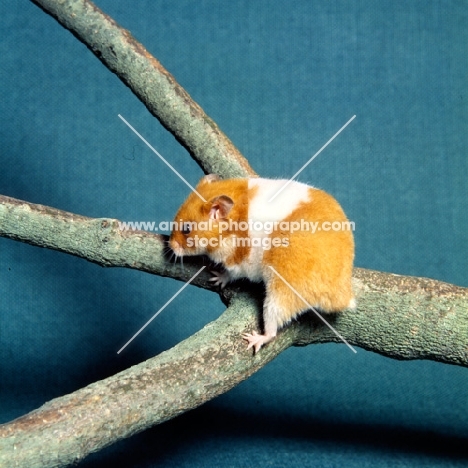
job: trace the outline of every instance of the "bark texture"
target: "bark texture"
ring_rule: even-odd
[[[329,317],[338,331],[352,344],[398,359],[430,359],[453,364],[468,365],[468,289],[425,278],[417,278],[360,269],[354,269],[354,289],[359,302],[358,311],[348,312]],[[171,263],[165,253],[167,237],[140,231],[122,231],[119,227],[119,221],[114,219],[95,219],[77,215],[41,205],[37,205],[7,197],[0,196],[0,236],[13,239],[75,255],[106,267],[115,266],[132,268],[186,281],[207,261],[203,258],[187,259],[183,265]],[[313,337],[308,336],[311,327],[305,327],[306,335],[298,337],[294,344],[300,345],[315,342],[340,341],[331,331],[324,330],[317,334],[313,325]],[[210,273],[206,270],[192,283],[205,289],[216,290],[208,280]],[[237,288],[231,288],[221,296],[227,304]]]
[[[198,406],[237,385],[291,345],[304,346],[313,343],[336,342],[341,341],[312,314],[305,314],[301,319],[285,329],[256,355],[252,355],[241,338],[242,333],[258,328],[264,290],[258,285],[234,286],[222,291],[221,298],[228,307],[220,317],[186,340],[160,355],[109,378],[51,401],[34,411],[0,427],[0,467],[56,467],[69,465],[115,442]],[[428,279],[408,277],[355,268],[353,281],[359,308],[327,318],[329,322],[351,345],[373,351],[395,359],[429,359],[468,367],[468,289]],[[224,177],[256,176],[254,171],[215,124],[152,56],[123,29],[87,0],[32,0],[88,46],[99,59],[122,79],[161,122],[189,151],[206,173],[216,173]],[[167,238],[140,231],[121,231],[118,220],[89,218],[0,195],[0,236],[71,254],[107,267],[115,266],[133,268],[186,281],[201,267],[202,258],[184,262],[184,268],[170,263],[164,254]],[[204,271],[192,284],[213,290]]]
[[[262,287],[252,285],[243,289],[232,287],[223,292],[223,300],[229,306],[220,317],[186,340],[164,353],[114,376],[52,401],[37,410],[0,427],[0,466],[43,467],[67,466],[108,445],[198,406],[238,384],[291,345],[305,346],[312,343],[337,342],[338,338],[312,314],[306,314],[297,322],[283,330],[275,340],[253,356],[241,338],[242,333],[258,328],[262,301]],[[397,359],[431,359],[453,364],[468,366],[468,289],[424,278],[415,278],[357,269],[354,273],[354,286],[358,303],[358,310],[345,312],[329,318],[334,327],[350,344]],[[57,218],[49,224],[55,230],[53,248],[65,251],[58,239],[64,229],[65,244],[73,247],[75,253],[86,259],[86,241],[81,240],[80,223],[86,231],[95,223],[98,230],[104,221],[78,217],[71,223],[73,215],[42,207],[36,210],[46,212],[43,226],[49,225],[48,217]],[[139,232],[128,234],[123,243],[135,236],[138,249],[129,248],[125,263],[134,267],[139,263],[149,272],[152,267],[140,258],[147,240],[151,246],[162,241],[158,236],[145,237]],[[18,231],[16,235],[10,222],[8,237],[26,240],[24,228],[33,210],[29,204],[13,203],[15,215],[5,216],[18,219]],[[89,251],[94,262],[101,258],[106,266],[112,266],[113,247],[106,254],[95,245]],[[119,231],[107,231],[105,246],[121,242]],[[43,227],[43,233],[35,243],[49,247],[47,227]],[[156,260],[156,269],[168,273],[172,265],[164,269],[164,255]],[[194,264],[186,268],[185,272],[190,277],[199,266]],[[1,208],[0,225],[4,226],[5,208]],[[207,287],[206,278],[199,278],[198,286]],[[123,260],[119,252],[116,259],[121,267]],[[103,236],[97,236],[97,245],[102,242]],[[91,242],[96,243],[96,236],[90,236]],[[26,216],[21,216],[21,210],[26,210]],[[132,252],[139,260],[131,258]]]

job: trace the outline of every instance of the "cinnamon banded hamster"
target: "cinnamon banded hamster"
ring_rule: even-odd
[[[323,191],[295,181],[249,178],[223,180],[212,174],[202,178],[196,188],[196,193],[192,192],[176,214],[169,243],[176,256],[205,255],[223,267],[223,272],[213,272],[214,276],[211,280],[222,287],[232,280],[242,278],[265,283],[266,295],[263,308],[264,333],[247,333],[242,336],[257,353],[264,344],[274,339],[279,329],[312,307],[328,313],[336,312],[355,307],[351,283],[354,254],[353,223],[349,222],[339,203],[330,195]]]

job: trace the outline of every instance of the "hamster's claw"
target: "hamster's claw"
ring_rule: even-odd
[[[218,271],[214,270],[210,273],[214,276],[208,280],[214,283],[215,286],[220,286],[222,290],[223,289],[224,289],[229,282],[230,281],[230,277],[228,272],[226,271],[220,272]]]

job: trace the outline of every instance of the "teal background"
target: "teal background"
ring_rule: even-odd
[[[95,3],[129,31],[171,72],[249,160],[253,168],[264,177],[291,177],[353,114],[358,117],[299,175],[299,180],[327,190],[337,198],[356,225],[356,266],[408,275],[425,276],[468,287],[468,163],[467,152],[468,4],[465,0],[256,1],[148,1],[99,0]],[[290,349],[239,387],[196,410],[91,456],[82,466],[173,467],[244,466],[456,467],[468,464],[468,369],[431,362],[398,362],[361,350],[355,356],[342,344]],[[81,43],[29,1],[0,1],[0,193],[92,217],[113,217],[128,221],[170,221],[188,190],[116,116],[120,113],[194,185],[203,172],[122,83]],[[181,287],[181,283],[134,271],[101,268],[77,258],[0,238],[0,423],[13,419],[53,398],[72,391],[166,350],[219,316],[224,307],[215,295],[189,287],[119,356],[115,352]]]

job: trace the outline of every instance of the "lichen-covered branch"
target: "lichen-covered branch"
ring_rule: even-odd
[[[359,310],[330,317],[336,327],[349,342],[396,359],[430,359],[460,365],[468,365],[468,289],[433,280],[355,269],[354,278],[354,288],[359,301]],[[167,240],[165,236],[151,234],[143,231],[120,230],[118,220],[88,218],[48,207],[0,196],[0,236],[72,254],[107,267],[115,266],[132,268],[186,281],[198,270],[203,259],[187,259],[182,266],[171,261],[164,253]],[[305,335],[299,334],[294,344],[299,345],[322,341],[340,341],[337,337],[325,329],[309,337],[310,327],[317,328],[312,323],[304,328]],[[206,289],[214,290],[207,272],[197,277],[193,284]],[[232,289],[225,293],[224,301],[228,302]]]
[[[233,387],[259,369],[289,346],[338,341],[337,337],[311,314],[306,314],[297,322],[283,330],[274,341],[266,346],[256,355],[252,355],[241,338],[242,333],[257,327],[262,301],[262,289],[253,285],[242,290],[235,288],[225,290],[224,299],[229,306],[224,314],[185,341],[158,356],[114,376],[52,401],[40,408],[14,421],[0,426],[0,466],[41,467],[66,466],[108,445],[198,406]],[[354,346],[370,350],[396,359],[432,359],[448,363],[468,366],[468,289],[424,278],[416,278],[355,269],[354,284],[358,305],[357,310],[345,312],[329,318],[334,328]],[[80,223],[90,230],[104,221],[80,217],[43,207],[45,223],[58,228],[54,248],[65,250],[58,239],[64,234],[69,245],[80,244]],[[128,258],[118,260],[119,265],[135,265],[140,261],[149,270],[148,264],[138,254],[152,238],[143,236],[139,238],[139,249],[127,249]],[[104,259],[107,266],[113,265],[108,254],[93,247],[90,251],[90,260]],[[121,234],[117,231],[107,231],[105,244],[116,242]],[[26,241],[24,229],[14,234],[11,222],[8,237]],[[21,218],[21,225],[27,224],[31,207],[27,204],[22,207],[27,214]],[[86,239],[81,247],[72,252],[86,258]],[[50,243],[43,229],[45,242],[36,238],[32,243],[45,246]],[[4,226],[5,214],[3,209],[0,226]],[[18,202],[16,211],[23,206]],[[343,352],[350,352],[344,345]]]
[[[468,289],[432,279],[406,276],[355,268],[353,274],[353,283],[359,307],[356,311],[338,314],[334,325],[349,342],[363,348],[391,358],[403,360],[410,359],[428,359],[468,367]],[[327,330],[323,330],[324,341],[339,341],[336,336],[332,336]],[[304,341],[308,345],[311,340],[306,326]],[[319,342],[316,330],[315,330],[312,342]],[[294,343],[299,344],[301,339]]]
[[[72,394],[53,400],[37,410],[10,423],[0,426],[0,466],[43,467],[65,466],[81,459],[88,454],[202,404],[236,385],[261,367],[290,344],[283,340],[266,352],[253,358],[246,348],[240,337],[246,326],[252,326],[254,314],[251,299],[242,293],[232,301],[231,305],[219,319],[167,352],[105,380],[95,383]]]
[[[280,333],[277,339],[253,356],[241,339],[242,332],[258,329],[262,298],[262,287],[252,285],[244,289],[228,288],[223,294],[223,300],[230,306],[220,318],[169,351],[112,377],[52,401],[35,411],[0,427],[0,466],[43,467],[65,466],[108,445],[193,408],[235,386],[291,345],[299,346],[341,340],[310,313]],[[337,331],[352,345],[398,359],[430,359],[468,367],[468,289],[424,278],[416,278],[356,269],[353,281],[359,309],[328,317]],[[32,244],[73,254],[104,266],[124,266],[187,280],[200,265],[185,263],[184,269],[172,263],[164,256],[165,238],[140,231],[121,231],[117,220],[88,218],[6,197],[0,197],[0,235]],[[205,274],[196,279],[197,286],[212,289]]]
[[[106,446],[198,406],[233,387],[259,369],[289,346],[341,341],[312,314],[305,314],[301,319],[285,329],[256,355],[252,355],[241,338],[242,333],[258,327],[263,292],[261,286],[250,285],[242,288],[234,286],[226,289],[221,296],[228,308],[218,319],[170,350],[114,376],[57,399],[14,421],[0,426],[0,467],[52,467],[67,466]],[[358,308],[328,318],[332,325],[351,345],[397,359],[429,359],[468,367],[468,289],[423,278],[415,278],[356,269],[353,278]],[[123,80],[161,122],[188,150],[206,172],[217,173],[224,177],[255,176],[254,171],[214,123],[150,54],[125,31],[87,0],[32,0],[55,18],[88,46],[104,64]],[[164,254],[166,237],[139,231],[122,231],[117,220],[88,218],[47,207],[0,196],[0,236],[75,255],[103,266],[123,266],[183,280],[190,278],[199,268],[200,259],[184,262],[184,267],[170,262]],[[213,290],[205,273],[193,281],[197,286]]]
[[[90,0],[32,0],[78,38],[98,57],[101,62],[121,79],[143,103],[147,108],[176,139],[185,147],[206,173],[215,173],[223,177],[238,177],[255,176],[255,172],[229,139],[180,85],[176,81],[174,77],[138,42],[133,38],[129,31],[122,28],[111,18],[98,9]]]
[[[0,236],[28,243],[37,246],[56,250],[83,258],[104,267],[125,267],[153,273],[162,276],[169,276],[186,282],[200,267],[198,263],[194,265],[190,258],[184,261],[184,268],[174,260],[170,261],[171,255],[167,255],[167,237],[142,231],[120,229],[119,220],[104,218],[91,218],[71,213],[46,206],[32,203],[0,195]],[[192,284],[201,286],[207,289],[215,289],[207,280],[209,276],[207,272],[197,277]]]

